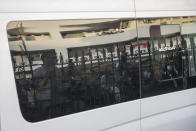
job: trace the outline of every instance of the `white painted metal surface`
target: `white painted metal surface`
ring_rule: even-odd
[[[196,127],[195,120],[196,122],[196,106],[194,105],[186,107],[182,108],[181,108],[167,112],[158,114],[142,119],[142,125],[143,131],[195,131]]]
[[[196,1],[194,0],[172,0],[174,1],[168,0],[135,0],[136,10],[139,11],[157,11],[155,12],[160,11],[196,11]]]
[[[148,98],[143,99],[141,100],[142,104],[142,113],[141,111],[142,117],[147,117],[161,113],[164,113],[173,110],[178,109],[182,107],[186,107],[192,105],[194,105],[196,102],[196,89],[188,89],[190,90],[186,90],[172,93],[156,96]]]
[[[94,0],[79,0],[81,1],[75,0],[56,0],[58,1],[50,0],[32,0],[34,1],[26,0],[0,0],[0,12],[97,12],[116,11],[123,12],[134,11],[134,0],[120,0],[122,1],[116,0],[98,0],[100,1]]]
[[[0,64],[0,110],[1,118],[0,122],[1,126],[1,131],[30,131],[41,130],[52,131],[56,130],[61,131],[67,130],[72,131],[98,131],[102,130],[111,131],[126,131],[130,130],[135,131],[140,131],[140,100],[138,100],[85,112],[36,123],[30,123],[24,120],[21,114],[19,107],[11,61],[6,30],[6,26],[10,21],[27,20],[44,20],[77,19],[100,18],[134,18],[135,16],[133,0],[125,0],[121,1],[115,0],[103,0],[99,1],[85,0],[81,2],[70,0],[65,1],[61,0],[57,1],[49,0],[40,1],[10,0],[0,0],[0,12],[5,12],[0,14],[0,41],[1,45],[0,52],[0,60],[2,61]],[[141,100],[141,106],[142,127],[143,131],[195,131],[196,127],[195,125],[196,117],[196,89],[191,89],[183,91],[147,98]],[[196,16],[196,0],[180,0],[176,1],[166,0],[136,0],[136,18],[147,17],[157,17],[180,16]],[[18,12],[24,12],[22,13],[16,13]]]
[[[193,124],[196,119],[196,89],[188,89],[190,90],[185,90],[183,91],[166,94],[143,99],[141,101],[141,113],[142,121],[141,119],[142,127],[143,131],[162,131],[166,130],[171,131],[177,130],[182,131],[187,131],[185,130],[191,131],[195,131],[196,127],[195,123]]]

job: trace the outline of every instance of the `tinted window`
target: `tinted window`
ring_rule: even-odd
[[[196,26],[195,21],[196,23],[196,17],[176,17],[172,18],[167,18],[139,19],[137,20],[138,24],[138,38],[140,46],[141,58],[141,75],[142,97],[146,97],[151,96],[163,94],[167,93],[186,89],[196,87],[196,61],[195,54]]]
[[[13,22],[9,23],[7,30],[15,77],[21,111],[25,119],[29,121],[34,122],[79,112],[106,106],[137,99],[139,98],[139,68],[138,49],[134,48],[137,46],[136,31],[136,24],[135,20],[127,19],[93,19],[89,20],[76,20],[54,21],[31,21]],[[37,38],[33,40],[29,40],[28,38]]]

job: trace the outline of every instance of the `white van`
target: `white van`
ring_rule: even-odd
[[[166,0],[98,0],[79,0],[81,1],[68,0],[64,1],[40,0],[29,1],[23,0],[1,0],[0,9],[0,85],[0,131],[66,131],[176,131],[196,131],[196,46],[196,0],[180,0],[176,1]]]

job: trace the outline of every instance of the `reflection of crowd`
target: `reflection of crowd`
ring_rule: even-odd
[[[18,85],[19,90],[23,89],[22,93],[24,96],[20,98],[22,106],[24,109],[23,113],[26,119],[28,119],[31,121],[38,121],[40,120],[58,116],[86,110],[109,105],[117,103],[135,99],[139,97],[139,83],[138,68],[137,64],[127,60],[127,56],[125,52],[122,51],[120,61],[114,61],[114,63],[108,62],[96,64],[92,67],[83,64],[76,66],[70,58],[69,61],[68,66],[59,68],[57,66],[57,57],[55,52],[43,52],[42,57],[43,65],[33,71],[34,77],[30,80],[19,80]]]
[[[159,51],[155,52],[155,55],[162,55],[162,58],[158,57],[160,59],[155,59],[152,61],[143,61],[142,66],[142,85],[144,93],[144,97],[167,93],[188,88],[188,83],[187,85],[189,75],[188,74],[188,63],[189,65],[188,58],[186,41],[183,38],[181,42],[181,46],[177,45],[176,44],[176,48],[172,50],[168,50],[160,53]],[[173,47],[173,44],[169,46]]]
[[[97,63],[89,64],[83,59],[81,60],[81,64],[75,64],[72,59],[68,59],[68,65],[59,67],[58,64],[58,60],[55,52],[43,52],[42,57],[43,65],[33,71],[33,78],[28,80],[17,80],[20,103],[25,118],[31,121],[37,121],[53,117],[64,115],[96,108],[136,99],[140,98],[140,92],[139,88],[141,83],[142,91],[145,91],[143,98],[147,92],[158,94],[164,93],[162,91],[168,92],[180,89],[183,84],[181,78],[177,77],[186,76],[183,70],[186,66],[182,63],[187,63],[187,55],[183,48],[178,47],[174,50],[168,51],[163,61],[157,61],[152,59],[149,51],[149,56],[142,58],[141,65],[142,67],[139,73],[139,62],[131,56],[128,56],[124,48],[120,49],[118,60],[111,59],[108,61],[98,61]],[[141,72],[141,82],[140,84],[139,77]],[[186,56],[186,60],[182,60],[183,56]],[[183,77],[184,84],[186,80]]]

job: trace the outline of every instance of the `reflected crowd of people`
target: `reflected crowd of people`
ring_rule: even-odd
[[[190,88],[196,85],[194,76],[192,77],[189,76],[189,61],[188,52],[185,41],[179,46],[178,44],[173,50],[167,50],[163,52],[159,51],[154,51],[150,48],[152,43],[148,42],[148,52],[144,53],[140,52],[140,56],[127,53],[125,47],[118,53],[119,55],[114,59],[112,52],[110,58],[102,58],[97,57],[96,62],[90,62],[82,57],[81,61],[74,60],[70,58],[68,59],[68,63],[64,63],[64,62],[61,52],[59,60],[55,50],[42,52],[41,59],[43,64],[32,71],[32,78],[16,79],[22,114],[29,121],[39,121],[60,116],[66,115],[88,110],[138,99],[142,96],[142,98]]]
[[[55,117],[79,112],[100,107],[102,107],[132,100],[139,98],[139,75],[138,62],[134,62],[133,60],[127,60],[126,52],[122,52],[121,56],[119,61],[101,61],[98,63],[94,63],[93,66],[84,62],[77,66],[70,58],[67,66],[59,67],[57,56],[55,51],[53,52],[43,52],[41,57],[43,64],[39,67],[33,70],[33,78],[29,79],[25,79],[17,80],[17,84],[19,95],[20,102],[22,110],[24,117],[30,121],[38,121]]]

